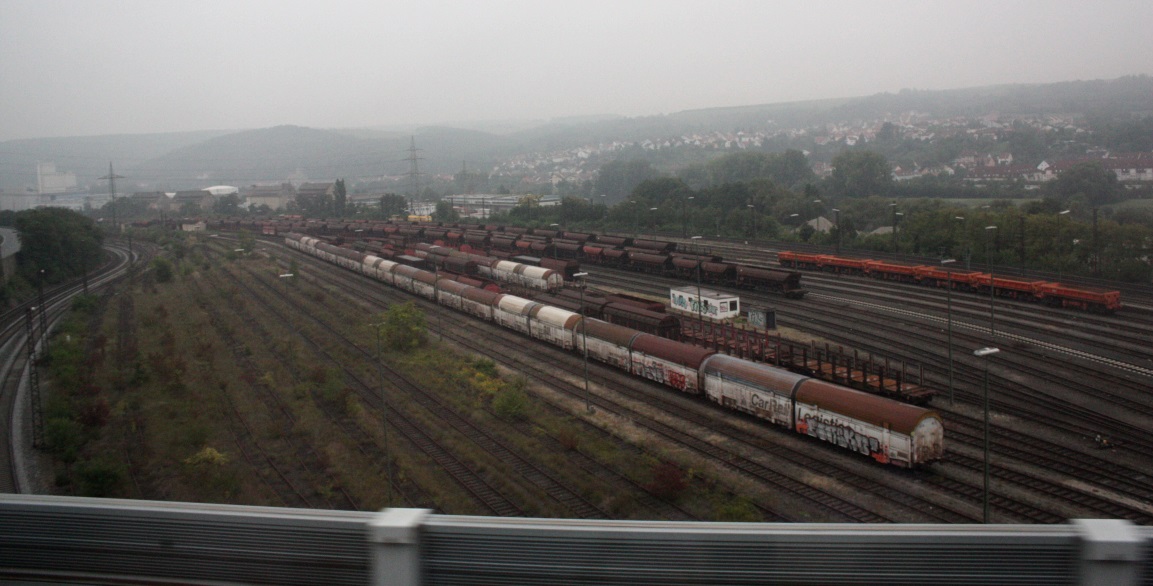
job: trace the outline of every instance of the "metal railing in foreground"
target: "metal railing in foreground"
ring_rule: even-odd
[[[17,495],[1,495],[0,500],[0,581],[117,583],[364,584],[395,585],[434,584],[798,584],[1149,584],[1153,530],[1117,520],[1079,520],[1066,525],[830,525],[604,521],[446,516],[415,509],[389,509],[378,514],[277,508]]]

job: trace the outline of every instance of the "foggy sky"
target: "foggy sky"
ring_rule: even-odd
[[[1010,83],[1045,83],[1153,73],[1152,3],[1147,0],[953,2],[654,0],[500,1],[281,1],[200,0],[190,1],[0,0],[0,140],[34,137],[254,128],[291,124],[321,128],[431,124],[473,120],[534,119],[601,114],[640,116],[703,108],[868,95],[910,88],[932,90]]]

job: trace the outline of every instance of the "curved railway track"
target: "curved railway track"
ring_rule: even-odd
[[[27,309],[39,304],[39,298],[26,302],[0,315],[0,357],[4,357],[0,366],[0,418],[4,423],[0,449],[0,492],[20,493],[32,489],[25,465],[30,458],[33,443],[31,413],[24,387],[28,374],[26,315]],[[129,275],[129,270],[138,256],[145,260],[151,257],[155,249],[145,247],[143,255],[130,255],[128,249],[108,243],[106,248],[112,258],[98,271],[88,276],[88,290],[93,292],[112,287]],[[45,291],[44,298],[46,309],[43,319],[49,333],[58,319],[67,311],[74,296],[85,291],[80,280],[56,286]],[[44,341],[40,339],[37,343],[38,352],[42,350]]]

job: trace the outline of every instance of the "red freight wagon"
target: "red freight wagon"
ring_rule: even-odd
[[[593,246],[583,246],[581,249],[581,258],[587,262],[595,264],[601,264],[604,260],[604,248]]]
[[[623,266],[627,260],[628,252],[621,249],[604,249],[603,252],[604,263],[613,266]]]
[[[1040,286],[1040,294],[1043,300],[1048,304],[1056,306],[1069,307],[1101,313],[1111,313],[1121,309],[1120,291],[1089,287],[1073,287],[1057,283],[1047,283]]]
[[[824,255],[820,257],[821,268],[824,270],[839,273],[864,274],[867,272],[867,266],[870,261],[866,259],[847,258],[828,255]]]
[[[991,280],[995,296],[1035,301],[1042,299],[1041,286],[1050,284],[1043,281],[1013,279],[987,274],[979,274],[971,277],[971,286],[979,292],[989,294]]]
[[[916,271],[919,266],[879,261],[867,261],[865,264],[867,274],[875,278],[908,282],[914,282],[916,279]]]
[[[982,273],[974,271],[954,270],[941,266],[924,265],[916,268],[916,277],[923,284],[940,287],[948,287],[950,280],[954,289],[961,287],[967,287],[971,282],[973,277]]]
[[[816,269],[820,268],[823,256],[814,254],[803,253],[799,253],[791,251],[783,251],[778,254],[778,262],[783,266],[794,268],[799,268]]]

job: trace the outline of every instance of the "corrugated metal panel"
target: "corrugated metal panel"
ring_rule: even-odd
[[[628,348],[633,339],[640,334],[637,330],[591,318],[586,320],[587,334],[590,337],[594,337],[608,341],[618,346]]]
[[[536,319],[554,326],[572,330],[579,321],[580,317],[578,313],[547,305],[539,305],[534,310],[533,317]]]
[[[514,314],[521,315],[527,315],[532,306],[537,304],[533,300],[527,299],[511,295],[505,295],[499,299],[497,307],[503,311]]]
[[[503,529],[458,517],[438,517],[426,524],[422,546],[426,583],[441,585],[521,584],[617,584],[625,586],[683,584],[997,584],[1074,585],[1077,572],[1078,541],[1067,525],[1053,532],[1018,529],[1021,533],[1000,533],[992,527],[979,538],[976,531],[942,529],[918,531],[926,526],[914,526],[902,533],[902,526],[865,526],[836,529],[808,526],[667,523],[663,525],[623,522],[588,524],[582,530],[561,522]]]
[[[501,260],[491,265],[491,266],[494,271],[499,271],[506,272],[510,274],[514,273],[521,264],[505,260]]]
[[[649,355],[694,369],[698,369],[704,360],[716,352],[689,344],[678,342],[650,334],[642,334],[634,339],[630,349],[635,352],[642,352]]]
[[[465,291],[463,295],[468,300],[490,306],[498,305],[498,301],[504,294],[491,291],[479,287],[475,287]]]
[[[894,430],[906,435],[911,434],[918,424],[927,417],[940,418],[938,414],[934,411],[815,379],[804,381],[797,392],[796,401],[819,406],[823,409],[834,411],[843,415],[882,427],[888,425]]]
[[[438,282],[437,285],[442,293],[447,293],[460,296],[467,289],[472,286],[442,277]]]
[[[793,390],[797,383],[809,377],[782,369],[721,354],[715,354],[704,363],[703,370],[706,375],[719,376],[729,380],[735,380],[755,387],[764,388],[791,398]]]
[[[6,495],[0,514],[0,568],[32,571],[77,572],[201,582],[213,581],[253,584],[368,584],[370,573],[365,527],[372,514],[251,507],[89,499],[52,500],[48,497],[33,497],[41,502],[13,503],[20,496]]]

